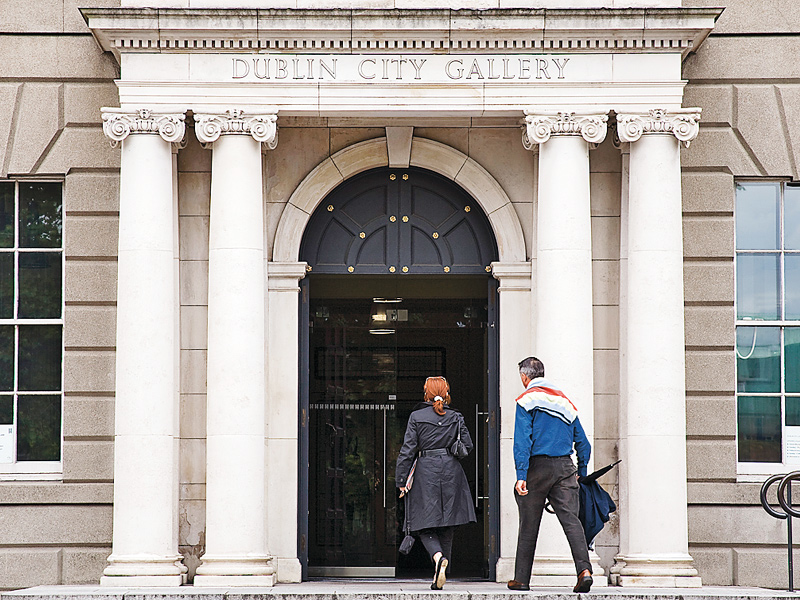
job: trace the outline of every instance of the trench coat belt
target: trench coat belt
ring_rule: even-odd
[[[449,455],[449,450],[446,448],[436,448],[438,449],[423,450],[419,452],[419,457],[429,456]]]

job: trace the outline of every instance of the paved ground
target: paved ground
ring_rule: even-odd
[[[0,594],[0,600],[158,600],[294,600],[432,600],[436,595],[448,600],[573,600],[578,596],[566,588],[536,588],[528,592],[510,592],[503,584],[481,581],[448,581],[443,591],[431,591],[427,580],[336,580],[328,579],[297,584],[279,584],[272,588],[195,588],[188,586],[177,588],[112,588],[96,586],[42,586]],[[800,594],[786,591],[735,587],[706,587],[690,589],[668,589],[604,587],[590,593],[592,600],[759,600],[798,598]]]

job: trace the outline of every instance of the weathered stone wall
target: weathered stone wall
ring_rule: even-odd
[[[700,135],[690,148],[682,151],[683,174],[687,371],[687,410],[690,549],[705,584],[769,586],[778,588],[787,586],[785,523],[767,516],[759,504],[759,483],[737,483],[734,324],[734,214],[736,177],[773,177],[797,179],[800,150],[800,92],[798,82],[800,38],[784,34],[800,32],[796,3],[786,0],[690,0],[683,5],[698,6],[728,5],[711,36],[684,62],[684,78],[689,80],[683,105],[703,107]]]
[[[0,482],[0,586],[7,589],[42,584],[97,582],[110,551],[113,462],[113,422],[115,317],[119,150],[112,150],[102,132],[99,107],[117,105],[117,94],[113,82],[119,71],[113,59],[101,52],[77,9],[80,3],[74,0],[44,0],[36,3],[18,0],[4,3],[0,15],[0,173],[0,178],[42,176],[63,179],[65,222],[65,283],[63,453],[63,482]]]

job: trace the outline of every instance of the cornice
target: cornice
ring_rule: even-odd
[[[685,54],[695,49],[711,30],[722,8],[496,9],[485,10],[417,9],[199,9],[83,8],[81,12],[101,47],[117,55],[126,52],[234,52],[371,53],[401,52],[405,54],[433,52],[458,53],[509,53],[550,52],[565,53],[656,52]]]

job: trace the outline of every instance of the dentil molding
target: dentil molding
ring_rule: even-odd
[[[382,53],[396,51],[404,53],[514,53],[547,52],[570,53],[688,53],[697,48],[713,28],[722,8],[690,7],[654,8],[577,8],[451,9],[442,8],[356,10],[348,9],[295,9],[287,8],[253,9],[154,8],[109,7],[80,9],[100,45],[119,59],[121,53],[145,50],[164,52],[223,52]]]
[[[118,143],[122,141],[131,134],[158,134],[165,142],[174,143],[181,143],[185,134],[185,115],[181,113],[166,114],[160,113],[155,113],[148,109],[142,109],[132,112],[124,112],[120,109],[102,108],[103,129],[104,133],[111,141],[112,147],[116,147]]]
[[[546,143],[553,135],[561,135],[580,136],[586,141],[593,144],[600,144],[606,138],[608,114],[577,115],[573,112],[558,112],[553,115],[536,114],[526,111],[525,124],[522,135],[522,143],[526,150],[535,150],[539,144]]]
[[[616,118],[616,132],[621,142],[630,143],[638,140],[645,134],[672,134],[687,147],[697,136],[699,132],[699,123],[701,112],[701,108],[688,108],[669,111],[662,109],[653,109],[644,114],[618,114]]]
[[[271,150],[277,147],[277,113],[249,115],[238,109],[231,109],[222,114],[194,114],[196,136],[201,143],[208,144],[213,143],[222,135],[250,135],[257,141],[263,144]]]

